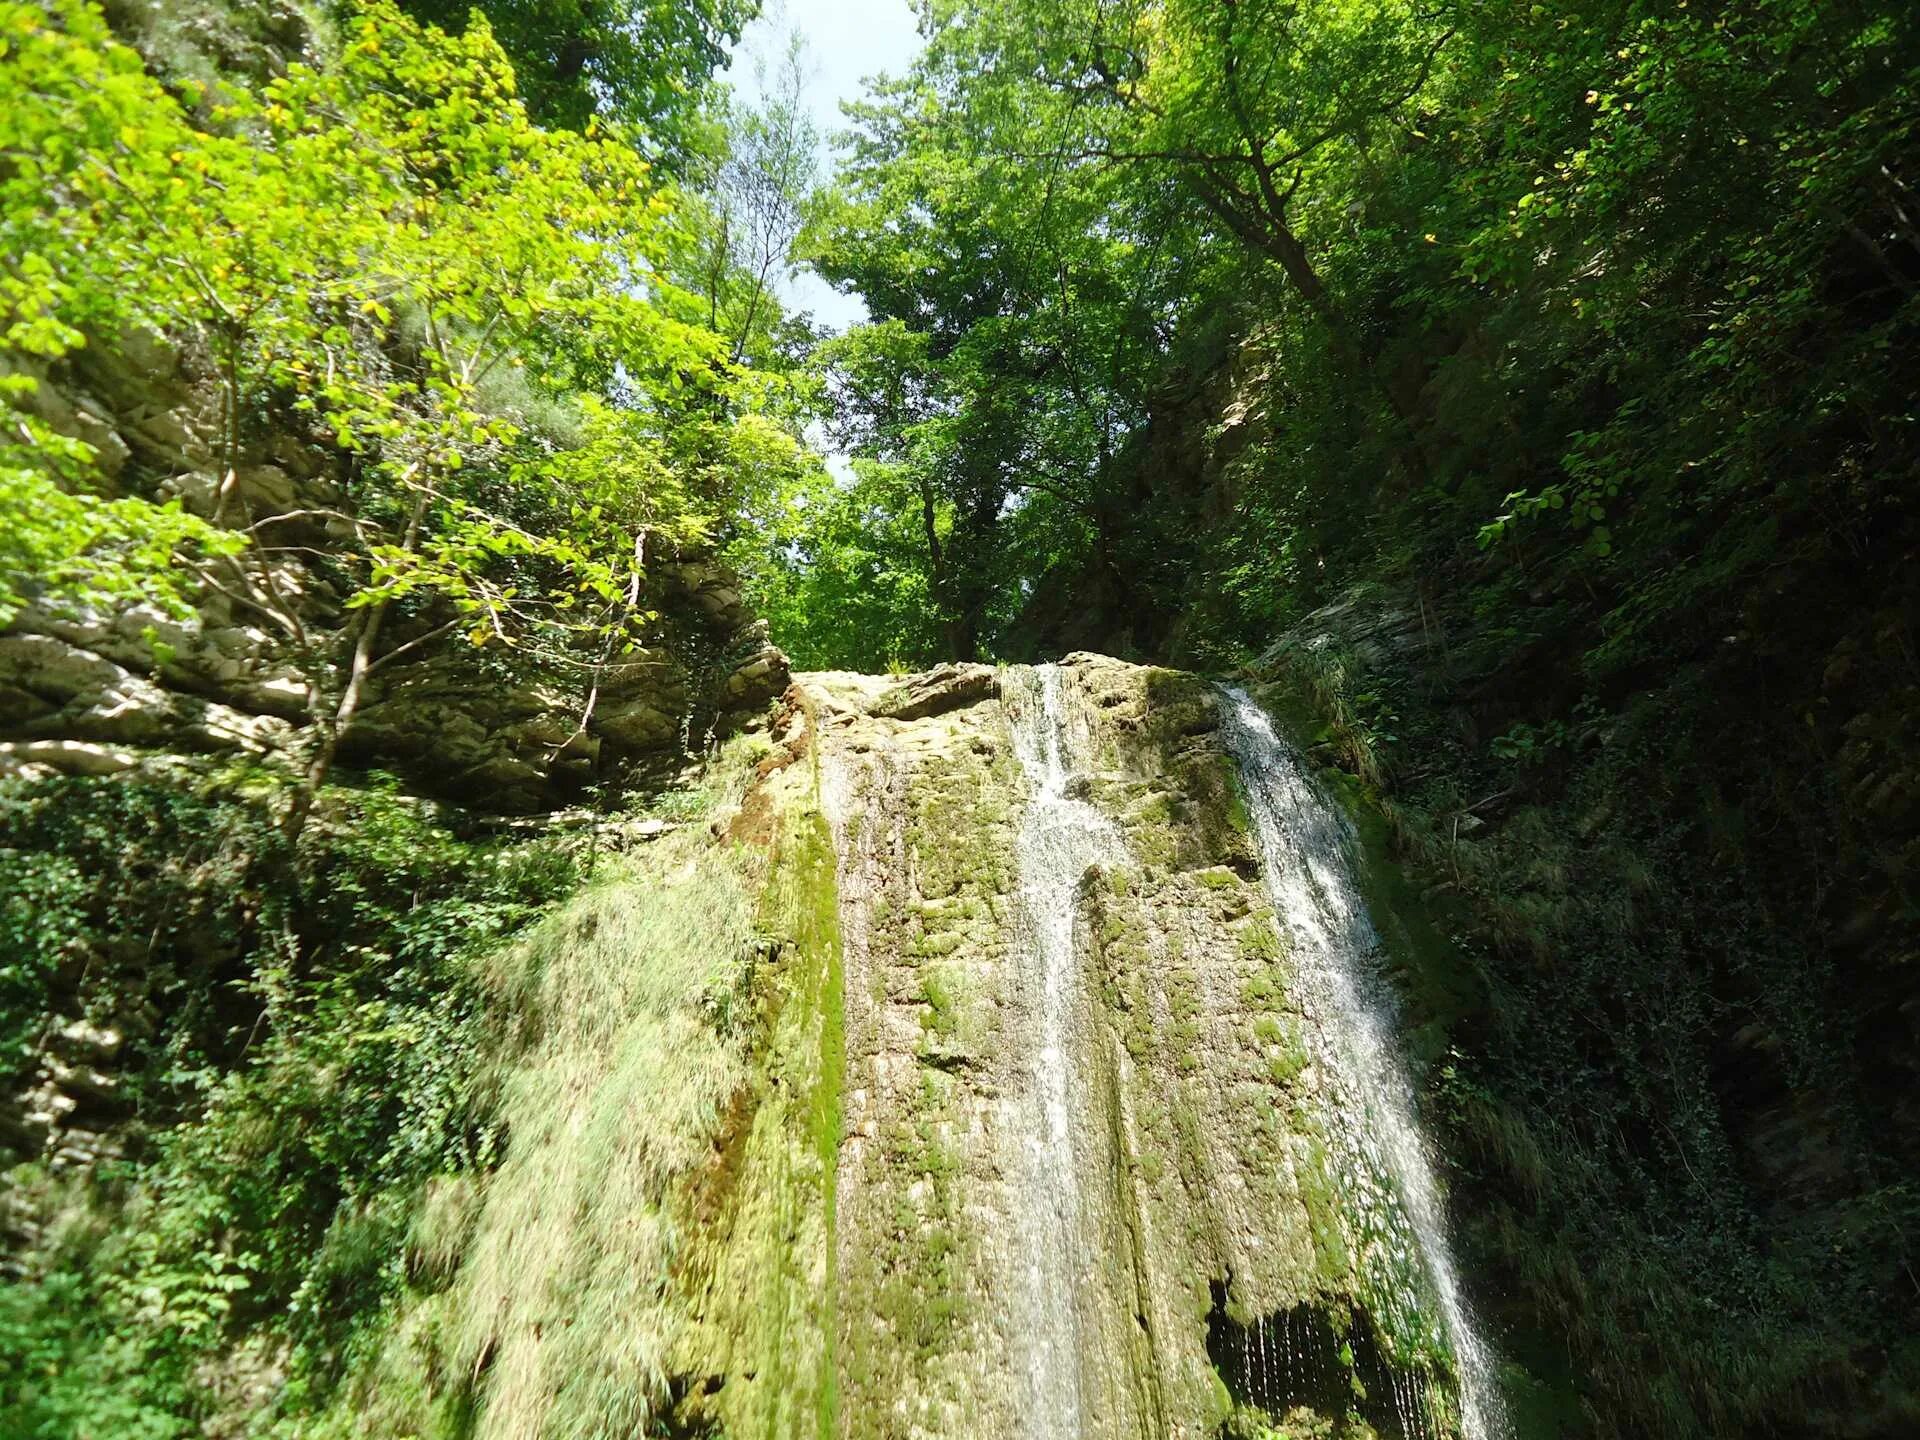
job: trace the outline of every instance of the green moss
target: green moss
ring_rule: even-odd
[[[1212,1409],[1208,1428],[1217,1428],[1225,1424],[1234,1411],[1235,1403],[1227,1385],[1216,1368],[1209,1368]]]
[[[1275,971],[1263,970],[1249,978],[1242,984],[1241,995],[1243,1003],[1252,1009],[1261,1010],[1275,1009],[1283,1003],[1285,996],[1284,986]]]
[[[918,776],[911,797],[907,836],[918,894],[924,899],[937,901],[974,891],[992,893],[1011,889],[1012,851],[1001,839],[1007,816],[1004,797],[1010,777],[1003,769],[1012,762],[998,753],[988,758],[968,751],[964,759],[956,756],[952,764],[927,769]]]
[[[1232,768],[1227,788],[1228,804],[1225,812],[1228,823],[1239,834],[1251,838],[1253,831],[1252,820],[1237,768]]]
[[[952,1352],[966,1340],[981,1264],[972,1218],[963,1208],[979,1178],[970,1172],[967,1125],[978,1104],[973,1074],[992,1058],[1000,1019],[994,999],[982,986],[1012,921],[1013,847],[1010,798],[1023,782],[1009,747],[955,743],[912,765],[903,794],[871,805],[863,820],[891,845],[897,824],[909,864],[885,872],[878,896],[887,907],[868,912],[873,1014],[884,1014],[906,997],[918,1005],[917,1066],[908,1075],[891,1068],[867,1113],[875,1128],[860,1150],[862,1208],[858,1243],[847,1247],[842,1284],[842,1427],[849,1440],[899,1435],[905,1414],[923,1425],[972,1394],[970,1365]]]
[[[960,931],[948,930],[934,933],[923,933],[908,944],[905,954],[917,958],[935,958],[947,956],[964,946],[968,940],[968,936]]]
[[[948,967],[932,968],[923,979],[919,997],[927,1007],[921,1018],[921,1025],[936,1036],[953,1037],[960,1030],[962,997],[958,972]]]
[[[1267,1060],[1268,1074],[1273,1081],[1279,1084],[1291,1084],[1305,1068],[1306,1062],[1302,1054],[1294,1051],[1284,1051],[1269,1056]]]
[[[1342,1202],[1323,1142],[1316,1139],[1307,1142],[1296,1168],[1300,1197],[1308,1215],[1317,1286],[1324,1295],[1344,1295],[1353,1282],[1354,1263],[1347,1245],[1341,1211]]]
[[[821,1299],[822,1344],[815,1391],[816,1433],[824,1440],[836,1433],[838,1410],[837,1367],[831,1342],[836,1332],[837,1275],[831,1259],[837,1231],[837,1186],[838,1154],[844,1131],[843,1095],[846,1063],[844,956],[839,924],[836,859],[831,832],[822,813],[813,813],[804,864],[808,872],[811,904],[805,907],[799,927],[801,948],[813,960],[812,1006],[819,1029],[819,1061],[810,1110],[812,1136],[819,1167],[824,1236],[828,1254],[825,1292]]]
[[[735,850],[736,863],[759,883],[754,914],[764,956],[752,975],[751,1021],[736,1030],[748,1076],[697,1183],[684,1191],[673,1222],[693,1239],[694,1256],[677,1275],[687,1318],[668,1373],[724,1379],[717,1389],[694,1383],[673,1424],[687,1428],[713,1426],[741,1434],[832,1435],[838,1428],[839,1392],[834,1340],[840,1289],[834,1259],[845,1062],[843,949],[838,914],[837,860],[830,831],[817,806],[817,771],[781,774],[770,831],[762,847]]]
[[[1271,963],[1279,961],[1285,955],[1284,947],[1271,915],[1263,913],[1255,916],[1239,926],[1236,932],[1237,941],[1243,953],[1252,958]]]

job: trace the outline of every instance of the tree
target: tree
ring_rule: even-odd
[[[880,322],[864,362],[899,359],[896,333],[917,337],[920,390],[940,402],[914,421],[910,461],[896,437],[870,425],[852,437],[860,452],[907,465],[923,520],[929,596],[938,608],[950,655],[970,657],[990,642],[1035,576],[1094,552],[1115,590],[1125,593],[1135,567],[1123,544],[1127,505],[1106,483],[1119,450],[1140,422],[1174,322],[1168,282],[1184,265],[1182,240],[1195,234],[1183,193],[1065,145],[1057,93],[1034,82],[1032,36],[1052,23],[1004,6],[932,9],[927,49],[907,76],[879,84],[872,99],[849,108],[854,125],[836,190],[816,207],[806,243],[827,276],[860,292]],[[856,350],[833,351],[844,411],[860,414],[874,387],[843,381]]]
[[[771,66],[763,55],[755,60],[756,102],[744,104],[729,97],[718,109],[724,130],[724,153],[702,195],[699,254],[694,266],[707,303],[707,328],[727,337],[734,364],[766,356],[781,310],[773,288],[776,277],[791,270],[805,205],[817,183],[821,137],[805,106],[806,55],[803,37],[795,30]]]
[[[796,664],[808,668],[848,668],[876,672],[914,668],[943,653],[945,639],[932,593],[918,487],[905,467],[856,458],[850,475],[838,480],[821,469],[811,469],[783,491],[781,508],[748,537],[758,551],[743,568],[754,578],[753,599]]]
[[[304,783],[287,822],[298,831],[378,668],[457,628],[474,644],[529,646],[584,673],[638,636],[647,542],[690,538],[710,525],[689,475],[683,429],[727,427],[718,340],[690,323],[692,304],[664,278],[674,200],[620,135],[540,129],[513,95],[513,76],[483,22],[451,38],[374,3],[345,32],[340,60],[324,71],[295,66],[257,95],[222,94],[200,114],[150,80],[89,7],[69,0],[53,12],[7,6],[6,151],[15,157],[3,222],[29,255],[9,273],[12,330],[47,353],[140,324],[199,341],[216,366],[224,397],[219,494],[205,520],[132,498],[106,502],[89,488],[84,448],[39,434],[29,465],[11,456],[9,499],[59,492],[60,504],[10,525],[44,604],[154,589],[179,606],[189,593],[166,559],[190,561],[192,578],[273,628],[307,676],[313,719]],[[291,567],[304,561],[281,527],[315,513],[252,515],[234,486],[254,396],[264,387],[306,412],[351,462],[342,498],[323,515],[352,540],[317,564],[349,615],[344,630],[315,630]],[[570,448],[530,429],[496,401],[506,376],[525,393],[575,411],[580,441]],[[389,617],[404,607],[416,632],[397,646],[386,639]]]
[[[400,8],[420,22],[459,34],[473,15],[480,15],[510,61],[532,119],[544,125],[580,129],[593,117],[622,120],[638,128],[650,153],[677,166],[706,145],[700,109],[708,81],[759,8],[758,0],[481,0],[406,0]]]

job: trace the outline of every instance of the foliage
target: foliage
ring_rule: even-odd
[[[182,1435],[229,1398],[209,1393],[194,1375],[210,1358],[239,1373],[261,1360],[231,1351],[235,1328],[270,1318],[297,1394],[325,1393],[364,1335],[376,1334],[404,1269],[395,1206],[438,1174],[493,1163],[499,1151],[481,1075],[485,1014],[471,965],[581,882],[582,857],[547,843],[466,842],[390,790],[326,791],[308,839],[312,864],[297,871],[274,819],[273,782],[244,774],[130,784],[106,779],[8,782],[0,799],[0,865],[56,891],[61,931],[28,937],[65,975],[6,991],[0,1026],[44,1043],[54,1008],[126,1034],[119,1103],[154,1126],[149,1156],[62,1182],[38,1163],[14,1168],[7,1183],[19,1203],[50,1221],[0,1308],[8,1353],[29,1358],[0,1381],[0,1411],[19,1435]]]
[[[838,192],[815,222],[820,265],[867,296],[879,316],[927,337],[945,381],[944,424],[959,449],[938,485],[962,526],[951,564],[985,569],[1003,524],[1039,531],[1013,576],[993,575],[986,589],[1077,574],[1116,615],[1148,594],[1224,602],[1255,627],[1312,598],[1332,550],[1374,559],[1353,533],[1424,480],[1404,535],[1568,553],[1573,583],[1598,584],[1622,549],[1690,557],[1654,591],[1621,597],[1608,629],[1640,635],[1699,594],[1757,553],[1758,540],[1711,538],[1742,495],[1766,495],[1773,482],[1759,456],[1824,446],[1848,413],[1905,413],[1860,361],[1893,348],[1913,293],[1911,207],[1896,157],[1910,104],[1911,27],[1889,15],[1779,2],[1724,15],[1570,17],[1502,5],[1458,5],[1418,14],[1367,2],[1315,8],[1166,3],[1037,7],[931,7],[931,41],[913,72],[861,106]],[[1241,510],[1188,585],[1183,515],[1139,510],[1150,398],[1164,411],[1224,317],[1247,354],[1235,403],[1261,422],[1262,448],[1232,457]],[[1813,335],[1835,337],[1820,370],[1803,374],[1790,356]],[[991,631],[1011,616],[929,585],[942,611],[975,608]],[[1756,402],[1785,376],[1816,410]]]
[[[944,653],[970,659],[1016,598],[1017,575],[1004,559],[1023,543],[1045,554],[1063,525],[1077,541],[1103,523],[1090,498],[1095,478],[1139,401],[1132,364],[1148,319],[1127,276],[1140,267],[1140,247],[1093,224],[1100,199],[1062,188],[1026,151],[1037,146],[1031,117],[994,90],[976,98],[966,88],[976,57],[938,33],[913,72],[850,111],[858,127],[836,192],[817,207],[808,244],[825,274],[863,293],[876,322],[825,351],[842,436],[861,456],[897,466],[910,512],[917,509],[926,589]],[[921,643],[902,651],[917,660],[934,654]]]
[[[241,539],[184,512],[177,502],[156,505],[136,497],[107,498],[73,483],[86,474],[97,455],[89,443],[63,433],[33,410],[41,390],[40,368],[65,356],[85,338],[57,313],[74,295],[42,252],[28,248],[0,279],[0,315],[7,319],[3,343],[12,363],[0,377],[0,395],[12,408],[14,422],[0,438],[0,515],[7,522],[0,534],[0,624],[10,623],[31,592],[50,590],[90,605],[112,606],[138,599],[157,601],[170,613],[184,613],[190,590],[174,563],[183,554],[232,557],[242,547]],[[0,192],[0,215],[13,216],[18,195]]]
[[[586,1238],[619,1250],[630,1213],[608,1167],[659,1190],[707,1151],[703,1128],[739,1078],[723,990],[748,948],[716,949],[717,923],[745,924],[727,860],[665,898],[609,886],[520,949],[513,937],[583,882],[590,846],[490,838],[376,777],[342,788],[328,771],[368,673],[455,629],[473,644],[584,671],[652,632],[648,569],[682,550],[751,545],[755,524],[819,471],[795,433],[804,380],[750,369],[761,358],[789,369],[799,335],[767,295],[722,340],[673,281],[697,249],[698,208],[646,159],[706,141],[694,95],[742,7],[654,6],[655,36],[632,28],[633,6],[501,10],[523,21],[601,28],[585,89],[532,69],[545,120],[579,112],[580,131],[537,124],[484,18],[449,37],[380,2],[337,9],[338,33],[297,61],[230,68],[212,51],[137,55],[81,0],[0,6],[0,232],[11,424],[0,455],[0,621],[157,602],[179,615],[221,592],[316,692],[307,776],[152,757],[122,780],[12,780],[0,789],[0,1082],[10,1095],[97,1061],[108,1075],[74,1133],[108,1135],[106,1156],[72,1174],[61,1161],[22,1164],[8,1174],[10,1276],[0,1309],[0,1427],[23,1436],[182,1435],[241,1420],[266,1434],[362,1433],[370,1422],[465,1424],[488,1315],[525,1340],[517,1251],[488,1278],[469,1247],[508,1246],[562,1158],[582,1163],[581,1191],[610,1201]],[[137,466],[110,477],[60,409],[81,347],[112,353],[148,330],[220,406],[205,499],[163,505]],[[327,549],[251,508],[242,477],[270,442],[290,439],[333,462],[322,495],[293,519],[326,521]],[[593,1150],[537,1143],[541,1073],[609,1071]],[[620,1013],[638,991],[674,979],[653,948],[671,942],[685,975],[608,1047],[545,1045],[528,1027]],[[611,1379],[642,1412],[661,1403],[665,1349]],[[426,1342],[454,1284],[484,1292],[442,1351]],[[674,1238],[665,1219],[630,1271],[643,1289],[664,1269]],[[619,1303],[594,1333],[595,1359],[622,1353],[634,1314]],[[613,1145],[632,1106],[659,1122],[645,1147]],[[681,1041],[705,1039],[715,1064],[680,1071]],[[170,43],[195,25],[161,18],[140,32]],[[600,948],[574,945],[582,918],[607,924]],[[749,281],[726,256],[720,283],[737,297]],[[0,1142],[38,1149],[29,1116]],[[477,1193],[491,1182],[500,1204],[483,1227]],[[585,111],[640,119],[644,135]]]
[[[844,414],[906,418],[852,428],[854,452],[896,467],[887,489],[866,484],[858,534],[827,506],[793,544],[804,586],[838,587],[880,536],[921,581],[891,636],[852,630],[819,642],[850,658],[1103,649],[1224,667],[1294,636],[1281,654],[1317,696],[1330,739],[1401,821],[1401,842],[1451,904],[1481,989],[1477,1011],[1437,1001],[1465,1058],[1451,1082],[1461,1133],[1491,1157],[1480,1203],[1501,1217],[1475,1239],[1521,1333],[1568,1334],[1599,1433],[1896,1432],[1914,1403],[1898,1359],[1902,1199],[1887,1188],[1914,1163],[1903,1099],[1916,1060],[1891,1012],[1913,944],[1910,774],[1916,388],[1920,31],[1910,6],[1789,1],[1573,8],[1478,0],[1424,6],[1243,0],[933,1],[921,59],[855,109],[836,189],[814,212],[816,264],[869,299],[877,330],[832,359]]]
[[[703,362],[699,337],[627,291],[655,284],[665,197],[650,190],[645,168],[619,142],[535,129],[511,98],[512,80],[483,26],[456,42],[406,26],[390,9],[372,6],[350,27],[339,63],[322,72],[296,66],[257,97],[225,95],[210,128],[144,76],[136,56],[110,42],[94,13],[73,7],[60,30],[19,13],[9,19],[20,38],[10,72],[18,147],[40,153],[14,177],[20,187],[63,176],[62,204],[31,204],[23,190],[6,197],[5,214],[23,239],[34,242],[59,304],[42,303],[42,328],[73,319],[111,329],[147,322],[175,334],[204,329],[231,381],[230,405],[257,380],[292,389],[345,449],[367,453],[365,514],[425,532],[428,542],[376,545],[377,573],[361,604],[431,586],[498,632],[509,586],[470,593],[489,553],[554,554],[543,537],[480,509],[456,472],[514,441],[516,426],[475,409],[475,385],[497,366],[544,357],[546,385],[588,382],[614,365],[676,387]],[[610,588],[614,565],[582,556],[584,588]],[[396,375],[390,357],[408,333],[416,364]]]
[[[789,488],[769,522],[749,538],[761,553],[743,557],[743,570],[756,578],[751,597],[796,665],[806,668],[846,667],[871,672],[909,667],[940,649],[940,635],[933,622],[937,612],[928,591],[925,530],[912,507],[912,484],[901,468],[882,461],[857,460],[851,483],[840,484],[822,470],[810,484]]]
[[[475,7],[460,0],[406,0],[401,9],[418,20],[454,33],[480,13],[512,62],[530,113],[544,125],[578,129],[595,116],[624,120],[638,126],[654,151],[670,159],[701,148],[705,138],[698,105],[710,76],[759,8],[757,0],[485,0]]]
[[[1337,310],[1274,186],[1334,192],[1350,174],[1352,142],[1407,111],[1424,84],[1431,38],[1387,6],[1322,7],[1310,25],[1255,6],[930,7],[931,40],[913,72],[852,109],[856,129],[836,193],[818,207],[811,242],[822,270],[861,291],[881,321],[924,338],[932,409],[917,419],[912,466],[951,538],[926,550],[930,592],[953,655],[969,654],[994,633],[1016,636],[1022,604],[1068,583],[1096,585],[1108,610],[1135,610],[1147,588],[1180,569],[1179,517],[1159,514],[1137,480],[1149,409],[1226,317],[1274,289],[1259,269],[1251,277],[1208,244],[1212,227],[1280,262],[1280,271],[1301,281],[1349,380],[1379,379],[1363,335]]]
[[[500,2],[451,38],[416,19],[464,20],[437,0],[343,8],[336,54],[274,74],[138,57],[80,0],[0,5],[0,297],[12,421],[0,447],[0,622],[29,606],[185,607],[209,586],[276,631],[320,696],[306,790],[320,799],[297,867],[272,822],[285,784],[255,775],[173,784],[26,783],[0,800],[0,1069],[12,1080],[42,1062],[58,1000],[102,1021],[133,964],[164,1023],[129,1042],[152,1150],[69,1196],[36,1168],[17,1181],[58,1216],[0,1302],[0,1351],[30,1358],[0,1393],[29,1434],[177,1434],[223,1401],[196,1391],[197,1365],[252,1327],[288,1407],[348,1433],[368,1395],[415,1427],[471,1401],[409,1357],[435,1355],[462,1374],[570,1305],[596,1256],[662,1268],[678,1253],[664,1209],[622,1234],[595,1197],[607,1174],[658,1193],[735,1079],[711,954],[687,948],[688,915],[739,939],[730,890],[596,891],[481,977],[474,962],[578,879],[568,856],[460,838],[395,795],[322,786],[367,674],[424,634],[589,668],[638,636],[650,561],[678,545],[724,546],[796,659],[869,668],[1086,645],[1225,666],[1291,633],[1287,662],[1455,928],[1463,992],[1417,997],[1453,1054],[1428,1097],[1465,1156],[1474,1250],[1516,1336],[1561,1335],[1587,1395],[1598,1433],[1896,1432],[1915,1406],[1911,1370],[1913,779],[1920,20],[1887,0],[1564,6],[1473,0],[1409,7],[1364,0],[926,0],[924,54],[855,108],[836,184],[814,198],[794,69],[760,109],[711,105],[703,85],[746,5]],[[214,499],[199,510],[108,483],[44,381],[144,327],[165,330],[222,395]],[[308,572],[347,601],[345,629],[317,635],[277,587],[298,554],[236,482],[265,425],[291,415],[339,460],[341,544]],[[669,1366],[657,1326],[628,1346],[601,1312],[571,1345],[570,1406],[602,1375],[626,1416],[654,1415]],[[818,348],[768,297],[795,253],[868,300],[874,322]],[[592,1136],[650,1106],[689,1121],[646,1157],[546,1145],[559,1112]],[[539,1167],[500,1158],[502,1113],[582,1200],[553,1230],[525,1224]],[[853,466],[830,476],[794,436],[823,407]],[[664,1035],[700,1059],[677,1090],[652,1063]],[[659,970],[582,932],[660,942]],[[564,1113],[534,1105],[533,1076],[573,1081]],[[636,1282],[625,1313],[664,1314],[665,1292]],[[450,1330],[439,1295],[484,1300]],[[522,1288],[521,1242],[553,1262]]]
[[[514,78],[484,22],[450,38],[376,2],[343,19],[338,56],[320,69],[296,63],[258,89],[163,87],[80,0],[53,9],[18,4],[0,14],[10,52],[0,106],[9,116],[0,223],[13,254],[5,294],[13,349],[44,361],[147,325],[203,350],[221,386],[220,481],[209,517],[132,494],[107,498],[86,446],[33,419],[0,456],[0,496],[9,506],[0,609],[157,598],[178,609],[196,588],[220,593],[277,632],[318,698],[310,783],[322,781],[373,670],[423,639],[458,628],[473,644],[524,647],[579,670],[638,642],[654,615],[641,603],[647,556],[707,536],[759,478],[739,455],[768,450],[767,387],[739,371],[668,276],[683,247],[674,218],[679,202],[619,131],[541,129],[514,96]],[[265,396],[278,397],[344,456],[349,477],[339,501],[290,516],[253,513],[238,482]],[[325,582],[347,592],[346,629],[318,635],[283,571],[313,559],[288,524],[318,516],[353,539],[319,559]],[[383,642],[383,622],[395,608],[415,624],[408,643]],[[33,399],[32,374],[8,377],[16,403]],[[511,374],[519,402],[502,405],[501,376]]]
[[[754,66],[758,104],[744,104],[728,95],[719,108],[726,134],[725,149],[709,182],[702,187],[704,210],[697,223],[698,253],[692,264],[706,303],[708,329],[727,337],[735,364],[751,357],[760,364],[779,359],[779,307],[773,292],[774,277],[790,269],[804,206],[816,184],[821,137],[805,103],[806,53],[801,35],[793,31],[776,63],[757,55]]]
[[[184,787],[53,780],[0,782],[0,872],[6,891],[6,1006],[0,1017],[8,1042],[3,1071],[11,1082],[36,1058],[45,1041],[56,977],[80,970],[97,991],[85,999],[109,1008],[112,1000],[102,974],[117,950],[149,944],[188,963],[201,948],[209,955],[248,943],[255,930],[261,864],[276,851],[250,805],[225,803]],[[157,992],[191,1026],[212,1002],[212,977],[205,964],[169,974],[164,963],[152,973]],[[97,1018],[111,1024],[111,1007]]]
[[[512,1016],[512,1044],[501,1049],[503,1118],[514,1138],[512,1153],[490,1183],[480,1228],[464,1259],[451,1304],[450,1367],[471,1372],[490,1356],[496,1371],[485,1400],[489,1422],[502,1433],[630,1431],[667,1406],[676,1359],[671,1346],[685,1323],[672,1279],[687,1241],[673,1208],[684,1178],[707,1161],[728,1105],[746,1073],[733,1029],[746,1003],[739,991],[750,916],[740,879],[724,856],[712,853],[663,882],[652,864],[593,888],[495,961],[487,984],[502,1015]]]
[[[0,1410],[11,1436],[187,1435],[210,1425],[270,1436],[590,1431],[664,1423],[686,1394],[683,1345],[722,1308],[769,1383],[730,1387],[726,1405],[813,1408],[816,1360],[803,1356],[791,1304],[808,1305],[804,1257],[790,1256],[795,1186],[829,1184],[839,1084],[819,1020],[833,964],[832,856],[822,822],[775,889],[757,851],[713,845],[706,824],[689,824],[586,875],[592,848],[579,842],[469,840],[392,786],[323,790],[297,871],[258,774],[178,782],[50,781],[9,788],[0,841],[81,868],[110,836],[124,835],[136,868],[120,877],[94,871],[70,936],[103,956],[85,993],[108,1014],[137,986],[118,941],[149,926],[148,994],[166,1020],[119,1067],[143,1118],[144,1153],[74,1173],[21,1164],[6,1177],[16,1212],[40,1225],[0,1303],[0,1341],[25,1362],[0,1375]],[[737,741],[668,812],[730,816],[765,742]],[[715,1185],[747,1189],[737,1274],[717,1275],[684,1206],[730,1203]],[[793,1069],[768,1089],[748,1044],[774,1016],[795,1030],[781,1050]],[[245,937],[176,992],[157,981],[220,932]],[[166,861],[169,826],[230,839],[216,865],[209,843]],[[761,923],[795,934],[805,963],[774,964],[785,941],[759,938]],[[213,1010],[180,999],[224,993],[234,998]],[[183,911],[177,934],[153,919]]]

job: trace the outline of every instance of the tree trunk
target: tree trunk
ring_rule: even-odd
[[[318,793],[330,775],[341,742],[350,729],[364,698],[367,677],[375,662],[374,653],[390,602],[383,597],[366,607],[354,645],[346,681],[331,716],[319,722],[322,728],[300,789],[296,793],[282,827],[289,841],[297,842],[304,829]],[[401,548],[408,554],[416,549],[429,502],[429,491],[421,488]]]
[[[388,603],[382,600],[364,611],[365,618],[355,643],[347,680],[331,716],[323,722],[318,742],[282,827],[289,841],[297,841],[303,831],[318,792],[329,777],[342,738],[350,728],[364,697],[366,680]]]

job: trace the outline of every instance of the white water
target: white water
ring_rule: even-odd
[[[1121,852],[1117,828],[1088,803],[1070,793],[1073,777],[1063,756],[1066,737],[1061,672],[1048,665],[1008,673],[1007,686],[1015,749],[1029,782],[1030,800],[1017,840],[1017,862],[1029,971],[1021,980],[1031,1016],[1033,1046],[1031,1083],[1017,1122],[1025,1134],[1019,1162],[1023,1234],[1014,1237],[1022,1291],[1020,1303],[1029,1387],[1028,1433],[1037,1440],[1078,1440],[1082,1432],[1079,1319],[1075,1302],[1086,1249],[1079,1230],[1080,1196],[1071,1117],[1078,1087],[1074,1071],[1075,1017],[1081,1001],[1074,940],[1080,887],[1089,867]]]
[[[1352,868],[1355,837],[1347,820],[1309,777],[1298,754],[1278,739],[1266,715],[1239,689],[1223,691],[1223,735],[1244,779],[1266,886],[1288,945],[1296,995],[1308,1017],[1308,1044],[1323,1073],[1330,1151],[1343,1192],[1345,1229],[1377,1322],[1392,1336],[1424,1335],[1452,1352],[1459,1383],[1460,1428],[1467,1440],[1496,1440],[1508,1434],[1491,1351],[1477,1330],[1458,1282],[1432,1164],[1416,1125],[1412,1091],[1394,1036],[1394,1010],[1378,971],[1379,943]],[[1416,1397],[1412,1427],[1397,1391],[1404,1429],[1423,1428],[1424,1397]]]

